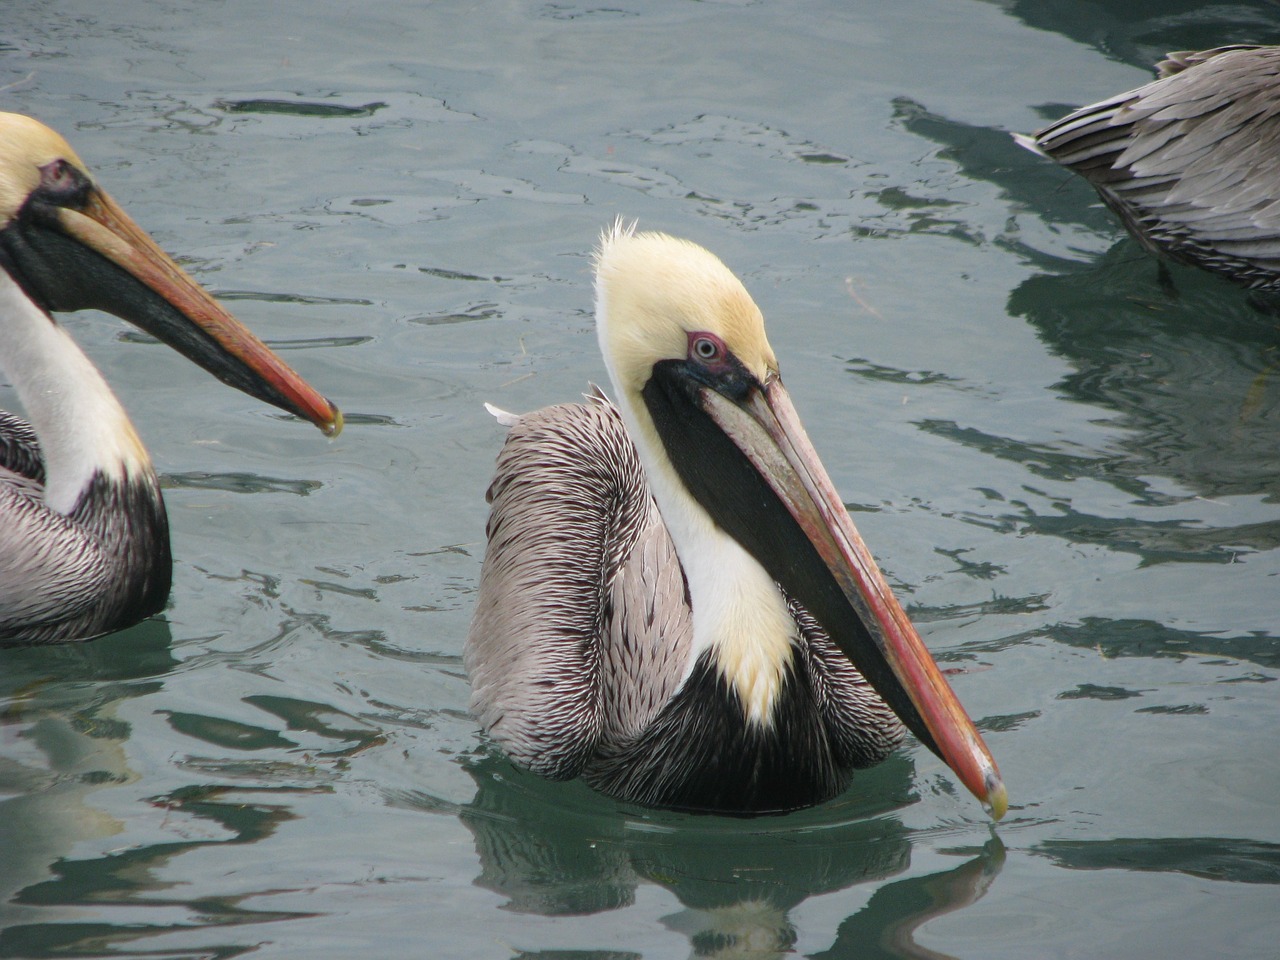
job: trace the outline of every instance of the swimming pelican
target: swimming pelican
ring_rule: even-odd
[[[740,813],[795,809],[831,799],[847,787],[853,770],[885,759],[909,727],[998,818],[1006,808],[1005,790],[991,756],[887,585],[819,461],[782,384],[760,311],[737,278],[713,255],[695,244],[618,225],[606,232],[596,258],[596,329],[618,403],[599,396],[518,416],[495,411],[510,428],[489,492],[488,545],[464,660],[473,682],[472,708],[489,734],[521,765],[555,780],[579,776],[605,794],[646,805]]]
[[[1059,163],[1088,180],[1128,229],[1149,251],[1224,275],[1232,281],[1254,289],[1280,290],[1280,47],[1237,45],[1196,52],[1171,53],[1157,67],[1159,80],[1080,109],[1031,136],[1014,135],[1020,144]]]
[[[97,369],[50,314],[93,307],[113,313],[156,336],[228,384],[307,419],[332,435],[342,427],[340,413],[188,277],[97,184],[65,140],[39,122],[17,114],[0,113],[0,365],[16,392],[28,420],[0,411],[0,642],[50,642],[87,639],[131,625],[163,609],[171,584],[171,561],[167,520],[155,470],[127,415]]]

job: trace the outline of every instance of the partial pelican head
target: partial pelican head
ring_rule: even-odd
[[[47,313],[92,308],[110,312],[141,327],[227,383],[255,397],[310,420],[331,436],[341,430],[342,418],[336,407],[314,390],[208,294],[150,239],[96,183],[64,138],[34,119],[11,113],[0,113],[0,264],[34,304]]]

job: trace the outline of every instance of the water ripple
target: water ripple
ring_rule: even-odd
[[[239,100],[218,99],[214,101],[213,106],[228,113],[239,114],[278,114],[314,118],[345,118],[368,117],[387,107],[387,103],[378,101],[356,106],[310,101],[271,99],[260,98]]]

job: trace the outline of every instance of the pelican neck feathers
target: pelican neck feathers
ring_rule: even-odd
[[[752,375],[761,381],[777,374],[777,360],[765,336],[763,315],[740,281],[716,256],[695,243],[654,232],[637,233],[619,221],[604,233],[595,257],[598,336],[623,418],[643,464],[656,504],[673,542],[688,583],[693,613],[693,652],[681,677],[687,681],[703,651],[709,651],[720,674],[730,683],[749,723],[769,726],[793,654],[797,630],[780,589],[758,561],[716,523],[679,478],[641,394],[657,363],[686,357],[693,333],[715,334]]]
[[[101,374],[66,331],[35,305],[8,275],[0,270],[0,365],[13,385],[40,444],[44,460],[45,483],[44,500],[48,507],[63,516],[71,513],[96,475],[114,482],[151,473],[151,461],[128,416]]]

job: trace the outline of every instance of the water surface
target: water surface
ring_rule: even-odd
[[[1216,278],[1174,267],[1169,284],[1083,185],[1016,147],[1007,135],[1146,80],[1162,52],[1241,41],[1280,42],[1280,12],[1265,3],[848,2],[366,3],[50,0],[6,5],[0,23],[0,108],[32,113],[65,133],[111,193],[186,266],[348,412],[348,430],[334,442],[220,385],[111,317],[64,318],[129,406],[163,476],[174,534],[175,589],[164,617],[86,646],[0,651],[0,956],[658,958],[698,956],[935,957],[1271,956],[1280,928],[1277,585],[1280,581],[1280,338],[1275,314]],[[461,656],[482,554],[485,488],[502,435],[481,404],[520,410],[569,399],[605,376],[592,333],[588,251],[614,214],[703,242],[738,272],[763,307],[792,397],[860,527],[1001,762],[1013,807],[996,830],[937,760],[913,743],[830,805],[788,816],[738,821],[640,810],[518,772],[482,740],[469,714]]]

